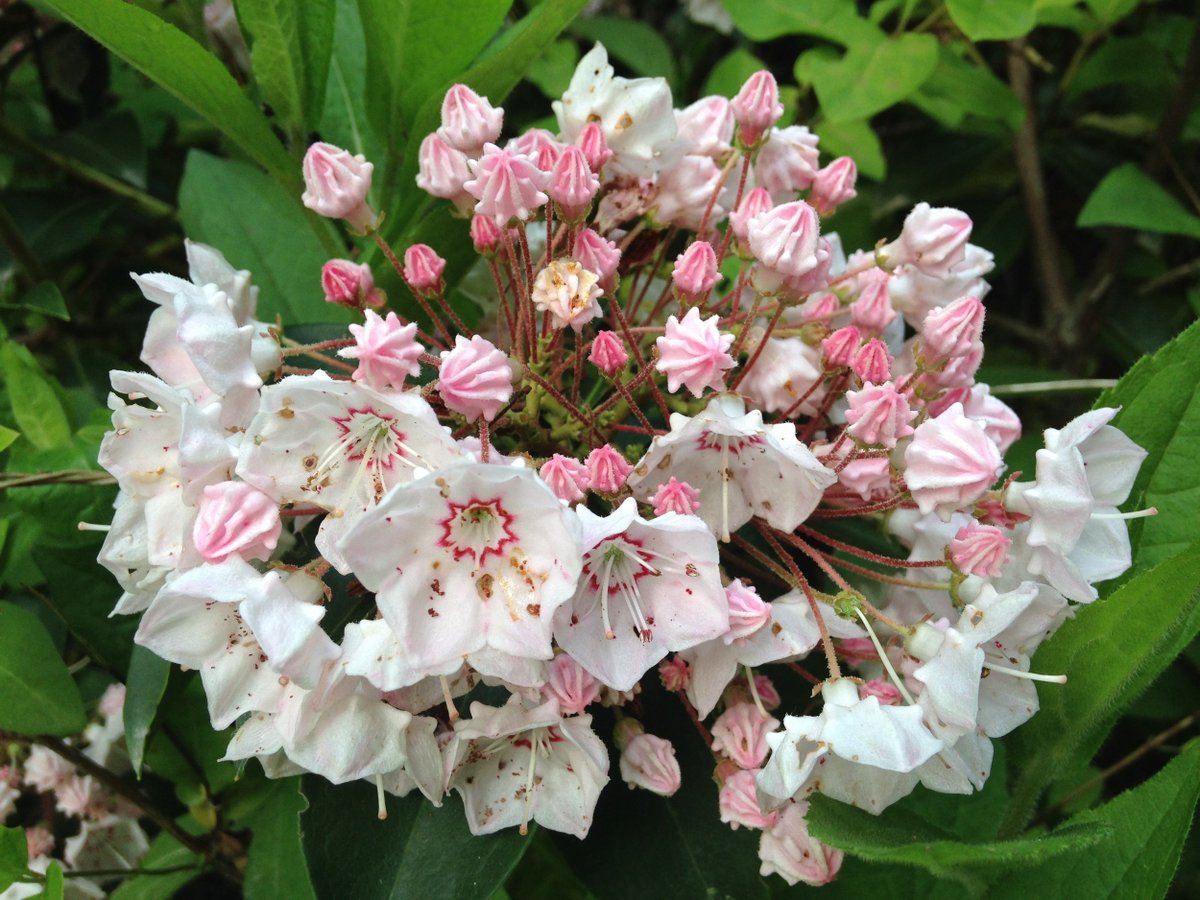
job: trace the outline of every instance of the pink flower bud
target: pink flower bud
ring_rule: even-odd
[[[916,205],[906,218],[900,237],[879,250],[878,255],[890,270],[902,264],[910,264],[926,275],[942,279],[949,278],[953,267],[964,260],[973,222],[965,213],[953,208],[933,208],[923,202]]]
[[[603,129],[598,122],[590,122],[582,129],[577,140],[590,170],[598,175],[606,163],[613,157],[613,151],[609,149]]]
[[[589,361],[607,376],[611,377],[625,365],[629,357],[622,340],[614,331],[606,330],[598,333],[593,341],[589,355]]]
[[[753,147],[783,114],[784,109],[779,100],[778,86],[773,75],[768,70],[761,70],[751,75],[730,103],[742,144],[748,147]]]
[[[679,480],[672,476],[669,480],[658,487],[651,500],[656,515],[661,516],[670,512],[682,515],[693,515],[699,507],[699,491],[687,483]]]
[[[756,187],[748,192],[743,198],[740,205],[729,217],[730,226],[742,247],[748,247],[748,228],[750,221],[762,213],[769,211],[774,206],[770,195],[763,187]]]
[[[605,239],[591,228],[583,228],[576,237],[571,254],[584,268],[597,274],[600,278],[600,284],[606,292],[612,293],[615,287],[615,274],[621,258],[621,252],[616,243]]]
[[[800,308],[801,319],[804,323],[828,320],[841,311],[841,306],[837,296],[832,293],[823,293],[813,297]]]
[[[548,130],[540,128],[531,128],[505,145],[505,150],[530,158],[540,171],[549,175],[567,145],[560,142]]]
[[[464,188],[464,184],[470,177],[468,158],[463,152],[451,146],[436,132],[426,136],[420,145],[418,158],[419,170],[416,180],[418,187],[433,196],[451,200],[460,212],[465,212],[473,206],[474,199]]]
[[[856,197],[855,185],[857,176],[857,170],[853,159],[849,157],[839,157],[816,173],[809,200],[821,215],[827,215],[835,211],[838,206]]]
[[[880,658],[874,644],[868,636],[861,638],[850,638],[839,640],[836,645],[838,656],[851,665],[858,666],[864,663],[876,661]]]
[[[592,450],[585,460],[591,489],[601,494],[615,494],[622,488],[633,467],[620,452],[607,443]]]
[[[905,451],[905,478],[913,499],[923,515],[934,512],[945,522],[954,511],[969,507],[991,487],[1002,468],[1002,460],[999,452],[980,424],[966,417],[960,404],[955,404],[939,416],[927,420],[917,428],[911,442]]]
[[[1007,552],[1012,541],[998,528],[973,522],[959,529],[949,544],[948,548],[951,560],[964,574],[990,578],[999,577],[1002,573],[1002,566],[1007,560]]]
[[[681,773],[673,745],[669,741],[653,735],[643,733],[632,736],[621,751],[620,770],[622,779],[632,787],[639,787],[664,797],[671,797],[681,786]]]
[[[917,415],[916,411],[911,410],[905,396],[899,393],[893,383],[887,382],[877,385],[868,381],[860,391],[849,391],[845,394],[848,405],[846,412],[847,432],[857,443],[889,449],[894,448],[898,440],[914,433],[911,423]]]
[[[765,736],[776,730],[780,723],[773,717],[764,717],[753,703],[738,703],[722,713],[712,727],[711,732],[713,738],[712,749],[725,755],[742,768],[749,769],[761,766],[771,751]]]
[[[330,144],[318,142],[308,148],[303,161],[303,174],[306,188],[302,195],[303,204],[324,217],[345,219],[354,229],[364,232],[375,226],[377,217],[365,201],[371,185],[373,166],[361,155],[353,156],[348,152]]]
[[[867,334],[880,335],[897,316],[890,300],[888,286],[890,279],[887,273],[877,269],[873,269],[859,276],[859,281],[861,288],[859,296],[850,306],[851,322]]]
[[[678,692],[687,690],[691,683],[692,675],[690,667],[686,661],[677,655],[663,661],[659,666],[659,675],[665,689],[671,692]]]
[[[351,377],[356,381],[361,381],[374,390],[401,390],[406,377],[416,377],[420,372],[419,359],[425,348],[415,339],[416,323],[403,324],[394,312],[388,312],[386,320],[368,309],[363,325],[350,324],[349,330],[355,339],[355,346],[338,350],[338,355],[344,358],[358,360],[358,367]]]
[[[965,356],[980,346],[985,314],[982,302],[975,297],[965,296],[946,306],[932,310],[925,318],[921,331],[921,354],[928,364],[936,364],[953,358]]]
[[[578,262],[572,259],[557,259],[541,270],[535,279],[531,293],[531,298],[537,310],[550,315],[553,327],[560,329],[570,326],[578,335],[583,325],[599,316],[601,311],[598,299],[603,292],[598,285],[598,275],[586,269]]]
[[[965,415],[983,424],[987,434],[996,444],[1002,455],[1022,434],[1022,424],[1016,413],[1002,401],[991,395],[987,385],[977,384],[972,386],[963,402]]]
[[[543,192],[550,178],[549,174],[540,170],[529,157],[488,143],[485,147],[483,156],[478,160],[469,160],[469,167],[474,177],[463,184],[464,189],[478,200],[474,208],[477,213],[489,216],[501,227],[505,227],[512,219],[528,220],[534,210],[547,202],[548,196]]]
[[[405,250],[403,273],[405,280],[414,293],[431,297],[439,295],[443,289],[442,275],[447,262],[430,247],[423,244],[414,244]]]
[[[902,696],[899,690],[892,682],[882,679],[871,679],[859,685],[859,695],[862,700],[871,697],[877,698],[880,704],[885,706],[902,704]]]
[[[817,247],[815,253],[816,263],[811,270],[800,276],[788,278],[784,281],[784,288],[787,292],[796,297],[804,297],[814,293],[827,290],[829,286],[833,259],[833,249],[829,240],[824,237],[819,237],[817,243]]]
[[[771,617],[771,607],[759,595],[754,587],[743,583],[740,579],[735,579],[724,589],[729,607],[729,630],[722,637],[723,642],[728,645],[751,636],[769,622]]]
[[[851,362],[851,368],[864,383],[881,383],[887,381],[890,377],[893,360],[885,344],[877,338],[873,338],[858,350]]]
[[[727,98],[719,96],[708,96],[675,113],[677,128],[677,138],[688,145],[688,154],[707,156],[718,160],[730,151],[734,127],[734,118],[730,102]]]
[[[891,487],[891,469],[887,458],[860,458],[852,460],[838,472],[838,481],[849,490],[853,491],[865,500],[870,500],[876,495],[889,491]]]
[[[496,254],[504,234],[491,218],[480,215],[476,215],[471,218],[470,233],[476,251],[487,258],[493,258]]]
[[[441,109],[441,125],[437,133],[452,147],[470,156],[479,156],[485,143],[495,142],[501,133],[503,122],[503,109],[493,107],[487,99],[480,96],[464,84],[455,84],[446,92]]]
[[[386,299],[381,291],[375,287],[372,272],[367,264],[357,264],[349,260],[335,259],[325,263],[322,269],[322,285],[326,302],[360,310],[367,306],[381,306]]]
[[[759,854],[761,862],[760,875],[778,874],[791,885],[803,882],[814,887],[831,883],[838,875],[844,856],[843,852],[822,843],[810,835],[805,817],[810,803],[806,800],[789,802],[780,810],[777,822],[764,832],[760,840]]]
[[[555,204],[564,220],[571,223],[579,222],[586,216],[592,202],[599,190],[600,184],[598,176],[589,168],[584,154],[578,147],[570,146],[563,151],[551,169],[551,179],[546,191]]]
[[[447,408],[463,415],[472,422],[483,416],[490,423],[512,395],[512,370],[505,354],[484,338],[474,334],[469,340],[457,334],[453,349],[442,352],[437,385],[438,394]]]
[[[719,806],[721,822],[728,824],[735,830],[740,826],[755,829],[767,829],[774,825],[779,815],[778,811],[763,812],[758,802],[756,788],[756,780],[759,768],[736,771],[727,777],[721,787],[719,795]]]
[[[673,393],[685,386],[695,397],[700,397],[706,388],[721,390],[724,386],[724,373],[736,365],[728,352],[733,340],[733,334],[721,334],[718,329],[719,316],[715,315],[701,321],[698,307],[692,307],[680,322],[674,314],[667,319],[664,336],[655,339],[659,357],[655,369],[667,375],[669,391]]]
[[[678,293],[693,302],[703,297],[716,284],[718,277],[716,253],[708,242],[698,240],[692,242],[676,260],[672,275],[672,281]]]
[[[555,453],[551,458],[544,463],[539,470],[539,475],[559,498],[569,503],[582,499],[589,485],[586,466],[578,460]]]
[[[862,337],[858,329],[852,326],[846,326],[833,332],[822,341],[822,347],[827,365],[831,367],[847,367],[855,357],[861,343]]]
[[[779,276],[779,280],[803,276],[818,266],[817,246],[819,224],[815,210],[804,201],[795,201],[774,208],[755,217],[748,225],[748,241],[751,252],[767,269]]]
[[[599,699],[601,692],[601,683],[578,664],[572,657],[565,653],[560,653],[547,666],[546,680],[541,689],[544,697],[557,700],[562,714],[568,716],[582,713],[587,706]]]
[[[773,197],[792,199],[798,191],[807,190],[812,184],[819,167],[818,137],[803,126],[791,126],[781,129],[774,129],[759,151],[754,164],[754,171],[759,185]]]
[[[247,483],[229,481],[205,487],[198,504],[198,510],[193,529],[193,538],[197,551],[209,562],[219,563],[234,555],[246,559],[267,559],[274,550],[282,530],[282,522],[277,504],[268,496]]]

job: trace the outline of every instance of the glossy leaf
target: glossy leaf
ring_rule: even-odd
[[[840,0],[806,0],[800,3],[789,0],[724,0],[725,6],[740,31],[754,41],[766,41],[790,34],[799,34],[817,36],[850,47],[866,42],[877,42],[882,35],[878,27],[858,15],[854,5]]]
[[[1077,219],[1077,225],[1081,227],[1116,226],[1157,233],[1200,238],[1200,217],[1189,212],[1178,200],[1142,171],[1138,164],[1130,162],[1122,165],[1108,173],[1088,198]]]
[[[70,440],[70,428],[65,411],[47,375],[25,347],[7,340],[0,349],[0,368],[3,372],[9,401],[13,415],[23,435],[36,449],[47,449],[65,446]]]
[[[80,731],[87,722],[78,690],[44,626],[34,614],[4,601],[0,606],[0,698],[0,729],[31,735],[68,735]]]
[[[140,777],[146,741],[165,690],[170,672],[170,664],[142,646],[135,645],[131,653],[123,714],[126,747],[133,770]]]
[[[946,7],[953,21],[971,41],[996,40],[1007,40],[1024,36],[1032,30],[1035,24],[1035,4],[1026,0],[947,0]]]
[[[920,88],[933,73],[938,61],[938,43],[931,35],[909,33],[870,45],[854,44],[841,59],[827,59],[820,56],[810,59],[808,70],[824,115],[832,122],[844,122],[865,119],[907,98]]]
[[[0,425],[0,452],[11,446],[16,439],[20,437],[20,432]]]
[[[292,900],[313,900],[315,895],[307,872],[300,831],[300,815],[307,805],[299,790],[300,778],[289,778],[273,782],[262,806],[246,819],[246,824],[252,831],[253,836],[250,847],[243,891],[247,900],[271,900],[285,896]]]
[[[295,133],[305,134],[305,124],[317,122],[323,109],[334,30],[334,0],[306,0],[302,4],[289,0],[236,0],[238,22],[252,39],[252,64],[255,81],[277,117]]]
[[[340,1],[337,5],[334,32],[334,47],[330,62],[324,110],[319,129],[322,139],[373,160],[383,159],[383,152],[380,142],[368,119],[366,108],[368,93],[364,31],[356,3]]]
[[[27,842],[23,828],[15,827],[11,828],[0,825],[0,891],[6,890],[12,883],[26,872],[28,857]]]

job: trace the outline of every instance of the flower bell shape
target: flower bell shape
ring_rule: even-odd
[[[502,129],[504,112],[502,108],[493,107],[487,99],[477,94],[465,84],[454,84],[445,94],[441,108],[441,124],[437,133],[446,143],[470,157],[479,157],[486,143],[493,143],[498,139]]]
[[[465,656],[488,648],[522,658],[551,659],[551,616],[574,593],[581,566],[580,531],[576,517],[532,471],[520,467],[466,463],[445,468],[413,482],[404,491],[395,491],[356,521],[339,545],[362,584],[376,593],[378,608],[407,653],[407,664],[430,675],[445,675],[457,670]]]
[[[681,515],[693,515],[699,507],[699,492],[688,484],[673,478],[660,485],[650,500],[656,515],[660,516],[670,512]]]
[[[613,331],[602,331],[597,334],[592,343],[588,358],[590,362],[606,375],[611,377],[623,368],[629,358],[622,339]]]
[[[728,626],[728,607],[717,569],[718,548],[710,532],[697,517],[668,515],[647,520],[638,515],[636,503],[631,497],[607,517],[599,517],[582,505],[574,508],[582,527],[583,569],[573,599],[555,615],[554,633],[557,643],[596,678],[615,690],[630,691],[640,678],[668,654],[719,636]]]
[[[386,298],[382,291],[376,288],[370,267],[365,264],[357,264],[349,260],[337,259],[326,262],[322,268],[321,280],[326,302],[352,309],[361,310],[368,306],[378,307],[384,303]]]
[[[759,806],[756,794],[756,780],[759,769],[743,770],[739,769],[727,775],[719,793],[719,807],[721,821],[736,831],[740,826],[758,830],[770,828],[777,820],[779,816],[778,811],[763,812]]]
[[[1012,542],[1001,529],[994,526],[972,522],[959,529],[947,548],[951,560],[964,574],[996,579],[1001,575],[1003,566],[1007,559],[1007,552]]]
[[[888,289],[895,309],[903,314],[909,324],[918,330],[930,311],[964,296],[985,297],[990,287],[983,277],[994,268],[994,255],[978,246],[967,243],[963,259],[952,266],[947,276],[937,277],[927,275],[911,264],[899,266],[892,273]]]
[[[475,199],[463,186],[471,177],[467,155],[449,144],[437,133],[431,133],[423,139],[418,152],[418,174],[416,178],[417,186],[432,196],[451,200],[459,211],[465,213],[471,209]]]
[[[735,125],[732,107],[728,99],[720,96],[709,96],[701,99],[682,110],[676,110],[675,115],[679,140],[687,144],[689,155],[707,156],[715,159],[723,159],[730,150]]]
[[[821,215],[827,215],[833,212],[841,205],[857,196],[855,188],[857,170],[854,160],[850,157],[839,157],[816,173],[808,200]]]
[[[922,201],[916,205],[906,218],[899,238],[878,250],[876,255],[890,271],[899,265],[910,264],[926,275],[939,278],[948,278],[954,267],[965,259],[965,252],[972,228],[972,220],[964,213],[954,208],[934,208]]]
[[[570,327],[578,334],[586,323],[602,314],[598,299],[604,292],[598,285],[599,275],[586,269],[577,261],[570,259],[558,259],[551,262],[539,272],[534,281],[531,298],[537,310],[551,317],[551,324],[557,329]]]
[[[673,796],[681,787],[682,777],[674,746],[669,740],[646,733],[632,735],[621,750],[619,766],[621,777],[631,788],[642,788],[663,797]]]
[[[205,560],[218,564],[234,554],[245,559],[267,559],[274,550],[283,528],[277,503],[245,482],[224,482],[205,487],[201,495],[193,531],[193,540],[197,550]]]
[[[402,324],[395,312],[389,311],[385,319],[373,311],[366,310],[364,325],[350,324],[348,328],[355,340],[354,346],[337,351],[340,357],[358,360],[358,367],[352,375],[353,379],[376,391],[401,390],[406,377],[417,377],[420,372],[419,359],[425,348],[415,339],[416,323]]]
[[[544,698],[556,700],[563,715],[567,716],[581,714],[588,705],[599,700],[603,685],[566,653],[559,653],[547,667],[545,684],[541,688]]]
[[[305,206],[324,217],[345,219],[358,232],[366,232],[375,226],[378,217],[365,201],[371,186],[373,167],[362,155],[355,156],[331,144],[319,142],[309,146],[303,161],[303,172],[305,184],[302,200]]]
[[[787,412],[790,416],[815,414],[828,390],[821,384],[824,374],[819,351],[800,338],[780,338],[770,337],[759,351],[757,360],[744,373],[738,390],[764,412]]]
[[[910,426],[917,414],[915,410],[911,410],[907,400],[890,381],[877,385],[867,381],[861,391],[847,391],[846,398],[848,406],[846,412],[847,432],[855,441],[867,446],[891,449],[896,446],[897,441],[913,434],[915,430]]]
[[[772,129],[766,141],[759,150],[754,163],[754,170],[757,182],[770,196],[781,203],[794,198],[796,193],[810,188],[819,170],[818,137],[805,126],[789,126],[782,129]]]
[[[844,856],[844,852],[825,844],[810,835],[807,824],[808,800],[788,803],[778,814],[778,819],[764,831],[759,847],[760,875],[767,876],[777,874],[792,886],[802,882],[810,886],[817,887],[831,883],[838,876]]]
[[[757,768],[765,762],[770,752],[766,739],[767,734],[776,730],[780,724],[778,720],[770,716],[764,716],[753,703],[738,703],[725,710],[712,726],[712,750],[721,753],[743,769]]]
[[[983,495],[997,479],[1003,467],[1002,458],[997,447],[987,435],[982,425],[966,417],[961,404],[955,403],[936,418],[929,419],[916,428],[911,444],[905,449],[905,479],[913,498],[922,514],[935,513],[946,522],[954,511],[967,508]]]
[[[577,460],[556,453],[540,467],[539,474],[542,479],[561,500],[570,503],[583,499],[590,483],[586,466]]]
[[[512,396],[512,370],[506,355],[491,343],[478,335],[473,335],[469,340],[461,335],[455,335],[455,345],[451,350],[442,352],[438,378],[438,393],[448,409],[463,415],[473,422],[482,417],[490,423]]]
[[[554,202],[560,214],[567,222],[576,223],[584,219],[600,187],[599,178],[590,167],[583,151],[576,146],[568,146],[559,156],[551,171],[551,178],[545,191]]]
[[[817,250],[819,224],[816,212],[810,205],[801,200],[783,204],[763,213],[751,220],[747,228],[749,248],[754,256],[773,278],[776,286],[784,280],[802,277],[817,268],[819,262]]]
[[[527,221],[535,210],[549,200],[545,191],[550,179],[550,173],[541,171],[528,156],[488,143],[480,160],[469,160],[472,178],[464,183],[463,188],[478,201],[473,208],[477,214],[490,216],[501,229],[514,220]]]
[[[936,365],[952,359],[964,357],[982,346],[981,339],[985,315],[982,301],[967,295],[946,306],[931,311],[922,324],[920,341],[921,345],[920,355],[929,364]]]
[[[682,158],[660,173],[657,183],[658,190],[650,215],[655,222],[698,232],[704,222],[704,215],[710,199],[720,186],[724,175],[719,166],[710,157],[689,155]],[[717,201],[709,212],[708,224],[719,222],[727,216],[727,210]]]
[[[615,242],[607,240],[591,228],[582,228],[575,239],[571,255],[576,260],[586,269],[596,273],[599,277],[601,286],[607,291],[611,292],[621,255],[621,251]]]
[[[697,514],[723,541],[757,514],[771,526],[790,533],[807,518],[820,501],[825,489],[836,481],[836,475],[820,463],[806,446],[796,439],[794,423],[764,424],[760,410],[746,411],[744,401],[733,394],[715,395],[704,411],[693,417],[672,414],[669,433],[655,437],[628,481],[636,496],[645,500],[671,476],[682,478],[700,491],[700,507]]]
[[[435,296],[441,293],[444,287],[442,276],[447,262],[430,247],[423,244],[414,244],[406,249],[404,256],[403,277],[413,291],[424,296]]]
[[[706,389],[721,390],[724,386],[724,373],[736,365],[728,352],[733,340],[733,334],[721,334],[718,329],[719,316],[715,315],[701,321],[699,307],[692,307],[681,321],[673,315],[668,318],[664,335],[655,340],[659,358],[654,368],[667,376],[668,390],[674,393],[684,386],[696,397],[700,397]]]
[[[734,234],[744,251],[748,247],[748,231],[749,223],[757,216],[770,210],[773,206],[771,196],[764,187],[755,187],[746,193],[737,209],[729,215],[729,222]]]
[[[706,241],[697,240],[692,242],[676,260],[671,278],[674,288],[681,297],[691,302],[695,302],[706,295],[717,282],[719,275],[717,268],[716,254],[711,244]]]
[[[750,76],[730,103],[731,110],[738,126],[738,136],[745,147],[754,147],[783,114],[784,109],[779,100],[778,86],[774,77],[768,70],[761,70]]]

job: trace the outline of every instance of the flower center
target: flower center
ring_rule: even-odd
[[[646,612],[647,599],[641,593],[639,582],[645,576],[660,576],[664,570],[674,571],[681,570],[652,551],[646,549],[642,542],[622,533],[599,544],[584,557],[583,576],[598,597],[606,638],[612,641],[617,636],[612,627],[609,609],[609,600],[618,597],[623,599],[633,621],[635,631],[642,642],[647,643],[653,639],[654,616]]]
[[[505,510],[499,498],[485,500],[473,499],[463,504],[448,502],[448,514],[440,523],[442,530],[439,545],[451,551],[455,560],[470,556],[475,566],[481,565],[490,555],[501,556],[507,546],[517,540],[510,527],[514,517]]]

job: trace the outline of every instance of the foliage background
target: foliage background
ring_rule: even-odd
[[[0,4],[0,328],[0,451],[0,593],[51,640],[41,659],[7,625],[0,637],[0,661],[21,659],[24,676],[0,664],[0,727],[11,736],[72,732],[111,680],[129,682],[129,744],[148,770],[137,787],[195,838],[190,849],[163,830],[148,864],[196,860],[197,870],[128,879],[118,896],[306,896],[692,896],[707,890],[744,898],[784,891],[756,877],[754,838],[718,823],[707,755],[693,735],[679,746],[688,790],[670,803],[610,786],[587,844],[538,835],[468,840],[454,800],[440,813],[407,799],[380,825],[366,786],[267,780],[216,761],[227,738],[209,731],[198,682],[131,648],[132,621],[106,619],[118,589],[94,562],[98,541],[75,523],[107,521],[113,493],[94,472],[96,448],[107,425],[107,370],[132,366],[150,310],[127,273],[183,270],[182,235],[216,245],[262,287],[261,317],[282,316],[289,325],[347,321],[321,299],[319,266],[347,251],[346,237],[299,205],[299,156],[315,136],[363,152],[377,164],[374,204],[388,213],[385,232],[395,247],[426,241],[449,259],[453,284],[472,253],[462,225],[413,187],[418,139],[434,128],[444,87],[461,79],[506,106],[508,134],[541,124],[592,40],[603,40],[623,74],[666,76],[680,105],[710,92],[732,95],[751,71],[768,66],[783,84],[787,118],[814,128],[829,156],[851,154],[860,166],[859,196],[831,224],[852,248],[893,233],[914,201],[961,207],[977,221],[974,241],[996,252],[983,379],[995,385],[1114,377],[1157,350],[1102,400],[1126,406],[1119,424],[1152,451],[1136,491],[1164,514],[1134,527],[1138,562],[1119,588],[1042,650],[1035,668],[1070,671],[1071,684],[1043,695],[1043,711],[1013,742],[985,792],[968,800],[919,794],[877,821],[828,803],[818,810],[821,832],[856,856],[829,892],[850,896],[884,887],[897,895],[1094,891],[1143,896],[1165,893],[1200,790],[1194,733],[1200,660],[1195,504],[1199,500],[1200,334],[1192,324],[1200,312],[1198,165],[1200,26],[1193,3],[1126,0],[724,0],[730,33],[696,22],[675,2],[472,0],[468,16],[434,0],[237,0],[250,57],[207,32],[201,0],[44,0]],[[1006,396],[1028,425],[1009,467],[1031,471],[1042,428],[1063,423],[1098,397],[1086,390]],[[30,724],[10,700],[35,676],[59,681]],[[1182,897],[1200,890],[1200,850],[1187,845],[1173,890]],[[247,862],[242,886],[202,862],[205,853]],[[354,247],[398,297],[374,247]],[[454,302],[469,317],[478,301],[460,288]],[[63,682],[64,664],[88,661]]]

